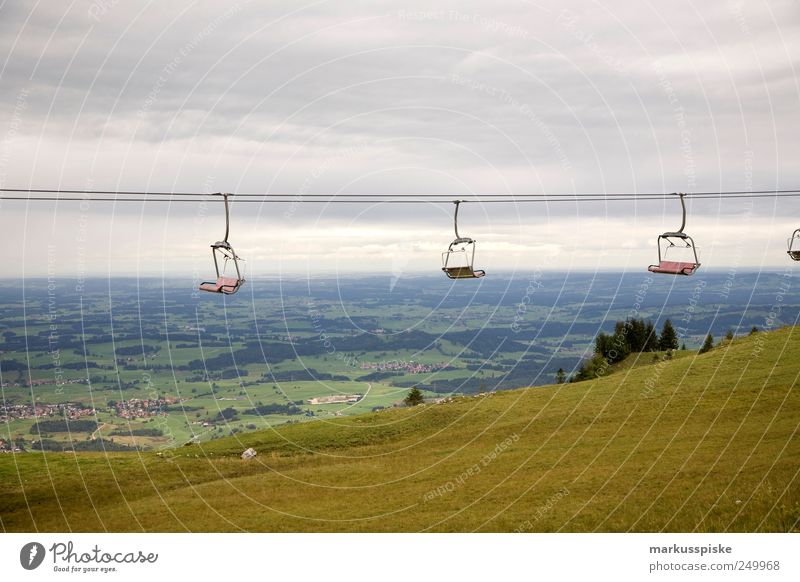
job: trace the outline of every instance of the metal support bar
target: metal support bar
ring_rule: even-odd
[[[682,208],[682,222],[680,227],[677,233],[683,233],[684,228],[686,223],[686,208],[684,199],[685,195],[684,193],[678,193],[681,202]]]
[[[226,227],[225,231],[224,242],[228,243],[229,227],[229,211],[228,198],[229,194],[223,194],[224,198],[225,211],[226,221]]]
[[[225,234],[222,242],[227,243],[229,234],[229,210],[228,197],[233,195],[231,193],[225,193],[219,192],[212,194],[218,196],[223,196],[224,200],[225,211],[226,225],[225,230]]]
[[[454,223],[454,227],[456,239],[460,239],[461,237],[459,236],[458,229],[458,222],[457,224],[458,216],[459,206],[461,202],[460,200],[455,200],[454,202],[455,206]]]
[[[217,257],[217,253],[216,249],[212,246],[212,256],[214,261],[216,274],[218,279],[220,277],[220,273],[218,261]]]

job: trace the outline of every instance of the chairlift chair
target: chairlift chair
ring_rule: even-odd
[[[226,294],[232,294],[236,293],[245,281],[241,274],[239,261],[243,261],[236,253],[228,241],[229,229],[229,218],[228,193],[218,193],[214,195],[220,195],[224,197],[226,224],[224,240],[213,243],[211,247],[216,273],[216,281],[210,282],[204,282],[200,284],[199,289],[203,291]],[[236,277],[226,275],[226,270],[229,261],[232,262]],[[222,261],[222,269],[220,269],[220,261]]]
[[[455,207],[454,222],[455,238],[446,251],[442,253],[443,271],[449,279],[473,279],[485,276],[485,271],[474,269],[475,241],[468,237],[460,237],[457,223],[459,206],[462,201],[454,201]]]
[[[666,232],[658,237],[657,242],[659,257],[659,264],[648,266],[648,271],[661,274],[680,275],[688,276],[694,274],[700,266],[696,249],[693,239],[683,232],[686,221],[686,210],[684,198],[685,193],[679,193],[682,209],[682,221],[680,229],[675,232]]]
[[[794,231],[793,236],[788,239],[788,249],[787,253],[791,259],[796,261],[800,261],[800,227]]]

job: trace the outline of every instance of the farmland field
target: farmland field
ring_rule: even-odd
[[[613,330],[615,321],[633,317],[648,319],[659,328],[671,318],[687,351],[697,349],[708,332],[719,338],[729,331],[737,335],[796,323],[800,302],[785,291],[792,278],[787,272],[751,274],[702,273],[686,285],[644,274],[541,273],[492,276],[479,282],[455,285],[439,277],[407,276],[391,285],[388,277],[249,281],[239,294],[227,298],[198,293],[190,281],[166,284],[158,279],[88,280],[79,288],[72,279],[26,280],[23,285],[5,282],[0,285],[0,378],[2,382],[2,439],[26,449],[83,447],[95,450],[129,447],[164,449],[282,425],[311,422],[390,408],[401,402],[412,386],[419,386],[427,400],[553,383],[560,368],[568,379],[592,352],[595,335]],[[333,395],[357,397],[355,402],[324,402]],[[37,417],[62,421],[63,425],[38,425]],[[90,418],[96,425],[76,423]]]

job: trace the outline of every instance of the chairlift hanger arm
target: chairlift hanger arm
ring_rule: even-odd
[[[685,227],[686,221],[686,216],[685,195],[684,193],[677,193],[680,198],[682,209],[682,222],[680,227],[677,232],[682,234]]]
[[[218,192],[212,195],[219,196],[223,196],[224,200],[225,214],[225,220],[226,224],[225,229],[225,234],[222,242],[228,245],[229,228],[230,224],[229,215],[229,211],[228,196],[232,195],[228,193],[224,193]]]
[[[458,230],[458,215],[460,203],[463,202],[460,200],[456,200],[452,202],[455,204],[454,221],[454,227],[456,240],[459,240],[460,238]]]

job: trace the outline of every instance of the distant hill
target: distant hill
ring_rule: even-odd
[[[655,363],[630,362],[611,375],[583,382],[459,397],[443,403],[284,427],[156,453],[32,453],[0,455],[0,517],[6,531],[462,531],[798,531],[800,519],[800,329],[786,328],[734,340],[701,356],[689,355]],[[259,455],[247,462],[238,457],[249,446]]]

